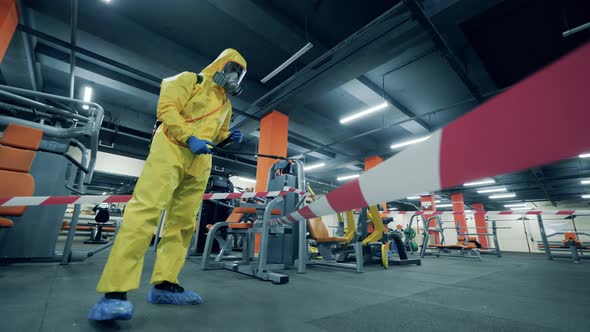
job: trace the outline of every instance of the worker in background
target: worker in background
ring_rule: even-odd
[[[167,210],[162,238],[158,246],[156,262],[151,279],[152,286],[147,299],[151,304],[173,304],[188,305],[201,303],[203,299],[196,293],[182,288],[179,284],[178,276],[184,264],[186,254],[195,230],[196,217],[212,167],[212,147],[228,138],[234,142],[242,142],[242,133],[238,130],[229,131],[232,109],[228,94],[237,95],[242,91],[240,84],[246,72],[246,60],[234,49],[225,49],[218,58],[200,73],[185,72],[163,80],[157,108],[157,117],[162,123],[157,129],[144,168],[135,188],[132,198],[126,207],[124,218],[96,290],[105,296],[91,308],[88,317],[92,320],[129,320],[133,314],[133,304],[127,300],[127,292],[139,287],[145,253],[158,224],[163,210]]]

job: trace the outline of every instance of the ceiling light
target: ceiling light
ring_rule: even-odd
[[[261,83],[265,83],[275,76],[300,57],[313,47],[312,43],[308,42],[305,46],[298,51],[292,56],[265,77],[261,80]]]
[[[103,192],[102,195],[107,195],[107,192]]]
[[[585,154],[581,154],[580,153],[579,158],[590,158],[590,153],[583,153]]]
[[[582,198],[585,199],[590,199],[590,195],[582,195]]]
[[[587,180],[583,180],[582,179],[581,184],[585,185],[590,184],[590,179],[585,179]]]
[[[406,198],[408,200],[418,200],[422,197],[418,196],[411,196]]]
[[[93,92],[92,88],[87,86],[88,87],[84,87],[83,96],[83,101],[88,102],[90,102],[92,98],[92,94]],[[83,109],[89,109],[89,106],[87,105],[82,105]]]
[[[314,164],[306,166],[304,166],[304,170],[307,171],[323,167],[325,166],[325,163],[321,162],[323,163]]]
[[[503,206],[509,208],[518,207],[526,207],[526,203],[517,203],[513,204],[507,204]]]
[[[405,146],[414,144],[425,141],[426,140],[430,138],[430,136],[426,136],[424,137],[419,138],[412,140],[403,142],[391,145],[390,149],[396,149]]]
[[[356,178],[358,178],[361,176],[358,174],[354,174],[352,175],[342,176],[337,178],[337,181],[343,181]]]
[[[464,186],[475,186],[489,184],[494,184],[496,183],[495,180],[491,179],[483,179],[477,181],[465,183]]]
[[[533,208],[527,207],[518,207],[514,208],[511,208],[512,211],[519,211],[526,210],[530,210]]]
[[[567,37],[576,33],[583,30],[590,28],[590,22],[588,22],[572,29],[562,32],[562,36],[565,37]]]
[[[516,194],[514,193],[508,193],[506,194],[502,194],[492,195],[488,197],[491,199],[496,199],[507,198],[511,198],[516,197]]]
[[[441,204],[437,205],[437,208],[441,208],[452,207],[452,204]]]
[[[434,203],[436,204],[442,202],[439,200],[435,200]]]
[[[508,190],[504,187],[502,188],[497,188],[487,189],[477,190],[477,193],[484,194],[482,193],[486,193],[503,192]]]
[[[256,180],[248,178],[241,177],[237,177],[237,180],[240,181],[246,182],[249,183],[256,183]]]
[[[398,209],[399,208],[391,207],[387,209],[389,210],[387,211],[397,211]]]
[[[472,213],[472,210],[465,210],[462,212],[467,213]]]
[[[343,124],[347,123],[370,114],[384,109],[388,107],[388,103],[384,101],[384,103],[369,108],[344,118],[340,119],[339,123]]]

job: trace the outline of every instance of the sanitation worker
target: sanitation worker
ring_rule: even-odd
[[[151,279],[152,286],[147,299],[148,303],[159,304],[194,305],[204,300],[196,293],[180,286],[178,276],[185,262],[185,257],[195,229],[196,217],[210,173],[212,162],[211,150],[217,144],[229,138],[232,142],[242,142],[242,133],[238,130],[229,130],[232,109],[228,95],[237,95],[242,92],[241,82],[246,72],[246,61],[235,49],[225,49],[218,58],[200,73],[185,72],[163,80],[157,108],[157,118],[162,123],[157,129],[142,173],[137,182],[132,198],[127,205],[121,226],[97,287],[97,291],[105,294],[91,309],[88,316],[90,320],[130,320],[133,314],[133,305],[127,298],[127,292],[139,287],[145,253],[157,226],[163,209],[167,211],[163,233],[157,252],[157,257]]]

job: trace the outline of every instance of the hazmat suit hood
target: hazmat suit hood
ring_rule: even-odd
[[[228,48],[223,51],[211,64],[204,68],[202,72],[206,77],[211,78],[214,76],[215,72],[219,72],[223,71],[225,65],[229,62],[234,62],[242,66],[244,70],[248,67],[246,61],[240,53],[234,49]]]

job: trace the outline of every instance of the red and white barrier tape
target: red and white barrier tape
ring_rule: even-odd
[[[79,204],[119,203],[123,203],[127,202],[131,199],[132,195],[106,195],[102,196],[94,195],[86,195],[82,196],[40,196],[18,197],[12,197],[0,198],[0,207],[11,206],[33,206],[56,205]],[[309,193],[292,187],[284,187],[282,191],[235,193],[209,193],[204,195],[203,200],[214,200],[259,198],[285,196],[288,192],[312,197]]]
[[[590,70],[590,42],[586,44],[515,85],[510,89],[491,99],[445,127],[433,133],[428,140],[402,151],[354,180],[338,188],[311,204],[289,215],[272,221],[285,223],[323,216],[378,204],[382,202],[397,200],[421,192],[432,192],[482,178],[509,173],[573,157],[590,150],[590,136],[588,132],[590,96],[588,85],[588,74]],[[465,151],[476,151],[482,158],[465,158]]]
[[[590,210],[530,210],[516,211],[509,210],[505,211],[480,211],[464,212],[442,211],[389,211],[388,214],[391,215],[466,215],[464,214],[471,215],[515,215],[519,216],[524,215],[562,215],[566,216],[577,215],[590,215]]]

